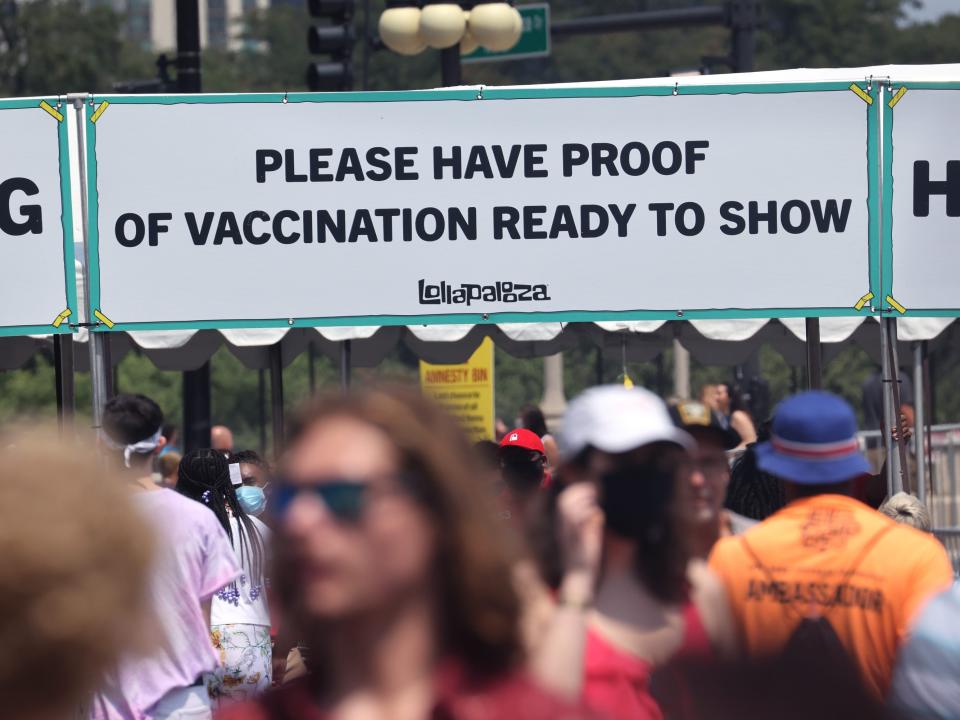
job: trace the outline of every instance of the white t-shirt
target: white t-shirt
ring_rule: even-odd
[[[241,540],[239,530],[240,525],[236,518],[230,517],[233,547],[237,562],[241,564],[243,573],[234,585],[224,588],[213,597],[211,609],[211,624],[215,626],[229,624],[248,624],[266,626],[271,626],[266,595],[265,581],[254,577],[252,565],[251,549],[248,545],[241,559]],[[264,552],[261,562],[262,567],[266,570],[268,563],[268,550],[270,542],[270,531],[265,524],[256,518],[249,517],[260,537]]]

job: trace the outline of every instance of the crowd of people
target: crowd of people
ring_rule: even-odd
[[[6,716],[28,720],[298,720],[387,718],[391,720],[750,718],[960,718],[960,601],[949,556],[930,530],[924,506],[911,495],[895,495],[877,509],[870,492],[879,482],[859,446],[854,412],[843,400],[824,392],[805,392],[781,402],[771,421],[757,426],[725,386],[712,385],[696,400],[664,401],[646,389],[617,386],[592,387],[571,402],[555,435],[532,406],[494,441],[471,444],[455,422],[413,388],[377,388],[313,399],[302,409],[274,465],[251,451],[236,451],[228,428],[215,427],[209,448],[182,453],[157,403],[141,395],[120,395],[107,402],[94,451],[33,431],[1,437],[0,542],[0,693]]]

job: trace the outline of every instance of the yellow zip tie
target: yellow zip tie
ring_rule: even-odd
[[[900,88],[890,101],[889,100],[888,106],[892,109],[902,98],[907,91],[907,87],[900,87]]]
[[[849,89],[861,98],[865,102],[869,105],[872,105],[873,99],[868,93],[855,83],[850,85]]]
[[[897,310],[901,314],[905,314],[906,308],[899,303],[890,295],[886,296],[886,300],[890,306]]]
[[[59,328],[61,324],[68,319],[73,312],[68,308],[60,313],[54,320],[52,324],[54,328]]]
[[[50,104],[44,100],[42,100],[39,105],[39,107],[55,118],[58,122],[62,122],[64,120],[64,116]]]
[[[863,309],[866,304],[875,297],[873,293],[869,291],[861,297],[854,306],[855,310],[859,311]]]
[[[105,325],[108,329],[112,329],[114,326],[116,324],[103,314],[99,309],[94,309],[94,316]]]
[[[95,124],[100,117],[108,107],[111,104],[105,100],[100,103],[96,110],[91,117],[90,121]]]

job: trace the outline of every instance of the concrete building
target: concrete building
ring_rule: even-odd
[[[156,52],[168,52],[176,49],[176,0],[88,0],[93,4],[107,4],[126,17],[126,38]],[[224,48],[235,50],[243,47],[243,42],[239,37],[242,31],[242,18],[248,10],[269,8],[270,0],[200,0],[201,46]]]

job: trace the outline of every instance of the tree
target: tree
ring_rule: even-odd
[[[203,56],[204,90],[210,92],[306,91],[305,73],[310,57],[306,43],[306,32],[309,22],[304,5],[282,4],[263,10],[252,10],[243,17],[241,34],[242,50],[207,49]]]
[[[113,82],[125,77],[153,75],[152,60],[149,54],[121,40],[120,31],[122,17],[107,6],[99,5],[86,9],[76,0],[34,0],[27,2],[4,0],[0,14],[0,96],[54,95],[69,92],[101,92],[111,90]]]

